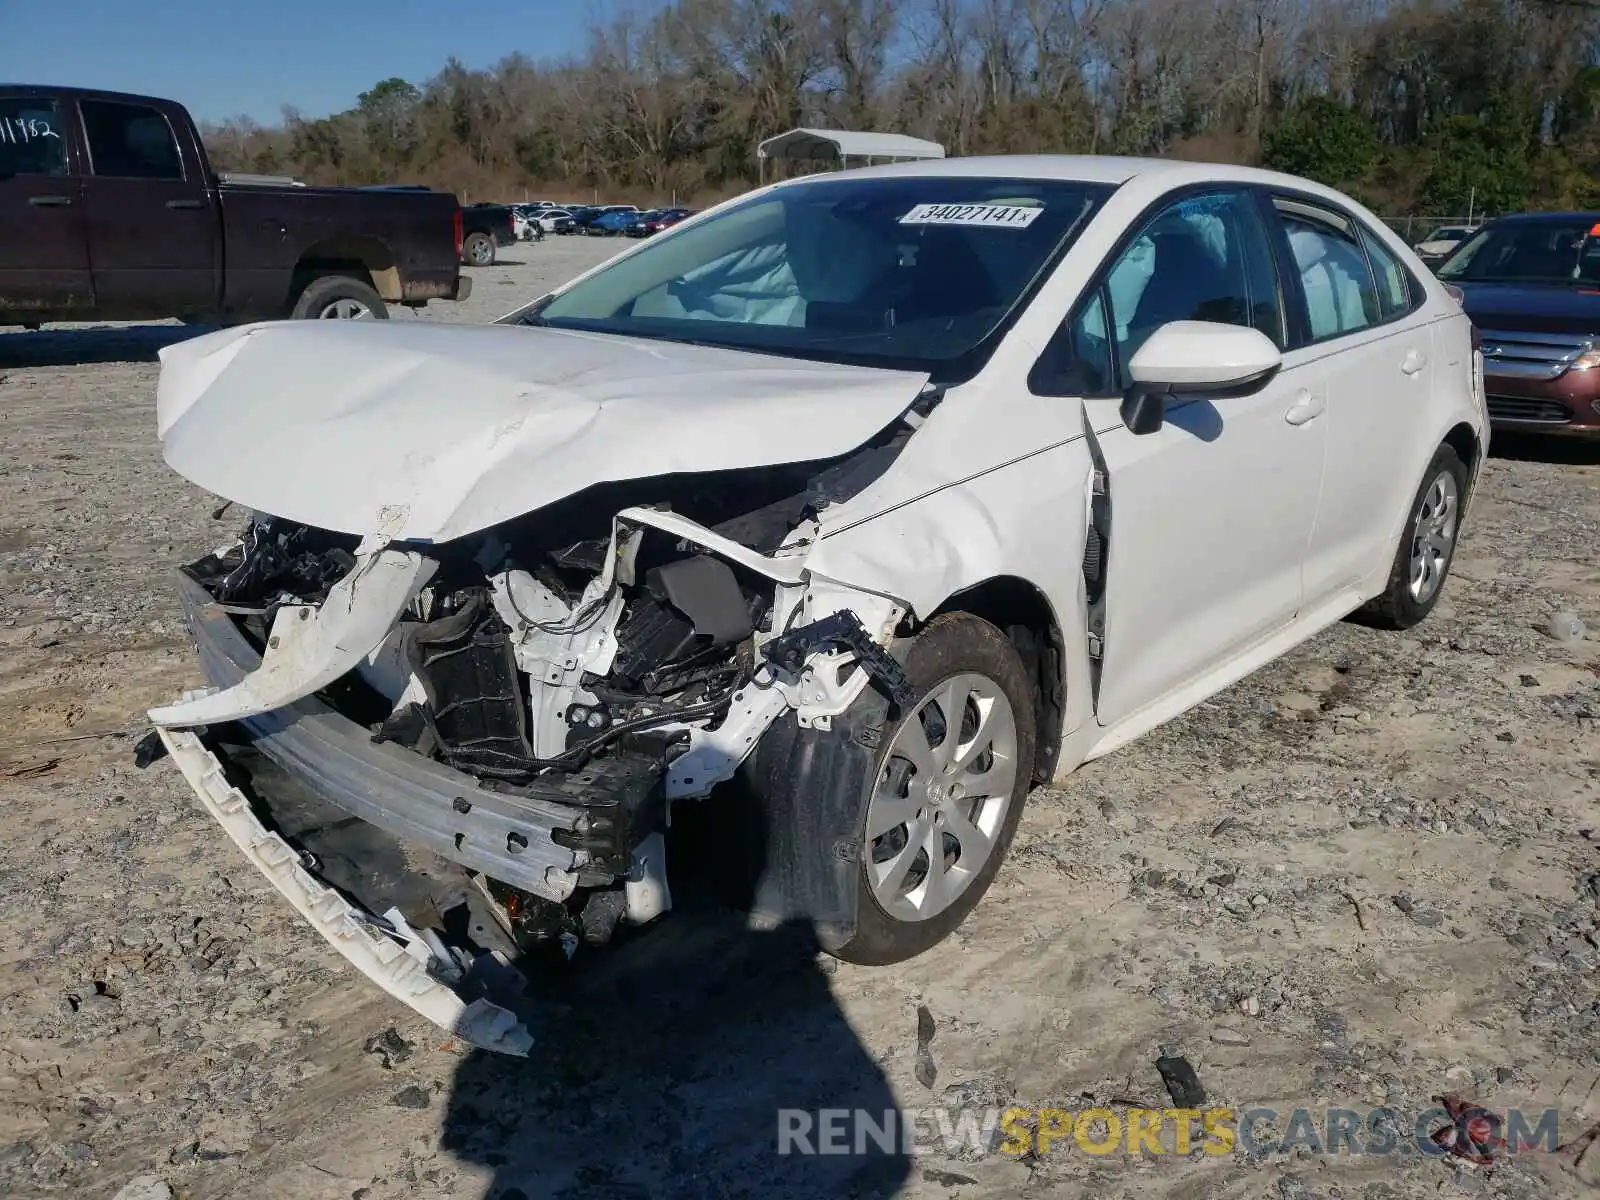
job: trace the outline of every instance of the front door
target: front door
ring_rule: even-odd
[[[74,310],[91,319],[94,299],[85,228],[85,212],[80,182],[73,170],[73,154],[65,104],[56,99],[0,93],[0,310]]]
[[[79,104],[89,161],[84,184],[87,200],[89,249],[97,296],[104,307],[159,316],[209,313],[215,306],[220,222],[198,162],[186,161],[167,117],[158,108],[129,102],[84,100]]]
[[[1110,514],[1097,718],[1110,726],[1173,694],[1294,618],[1302,602],[1302,562],[1316,516],[1325,449],[1325,392],[1316,366],[1289,358],[1277,375],[1245,394],[1214,398],[1172,395],[1162,429],[1135,436],[1121,420],[1120,395],[1131,384],[1127,363],[1149,334],[1173,320],[1203,320],[1255,327],[1282,348],[1287,344],[1284,305],[1266,217],[1254,193],[1242,190],[1186,196],[1159,212],[1111,266],[1096,301],[1079,318],[1101,328],[1084,330],[1080,345],[1103,341],[1110,353],[1111,394],[1085,399],[1085,410],[1106,475]]]

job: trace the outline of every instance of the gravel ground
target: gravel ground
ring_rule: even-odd
[[[140,773],[130,762],[142,710],[199,681],[172,598],[171,570],[234,532],[206,498],[162,466],[153,434],[154,349],[189,332],[167,325],[0,334],[0,1085],[0,1195],[107,1197],[146,1174],[149,1196],[384,1200],[389,1197],[1242,1196],[1347,1198],[1593,1195],[1600,1151],[1520,1154],[1486,1172],[1411,1151],[1380,1157],[1262,1148],[1259,1153],[1091,1156],[1069,1140],[1026,1158],[951,1147],[916,1156],[782,1157],[772,1154],[777,1108],[1170,1107],[1154,1062],[1165,1051],[1188,1058],[1214,1105],[1396,1107],[1403,1123],[1449,1092],[1501,1108],[1557,1109],[1563,1141],[1600,1121],[1600,448],[1505,441],[1491,462],[1445,598],[1429,622],[1405,635],[1341,626],[1030,804],[1010,860],[984,904],[951,941],[908,965],[880,970],[838,965],[779,935],[740,935],[719,915],[680,916],[555,980],[541,1056],[525,1064],[466,1053],[362,980],[309,931],[200,812],[170,762]],[[474,300],[398,320],[488,321],[613,251],[616,243],[550,238],[475,274]],[[1588,623],[1586,640],[1558,640],[1546,627],[1564,611]]]

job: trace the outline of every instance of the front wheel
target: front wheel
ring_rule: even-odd
[[[919,699],[893,726],[885,729],[862,832],[856,928],[852,937],[832,953],[846,961],[883,966],[916,957],[948,936],[976,906],[995,877],[1015,833],[1031,782],[1037,732],[1029,677],[1010,640],[996,627],[970,614],[956,613],[936,618],[915,638],[904,666]]]
[[[1425,618],[1436,605],[1452,562],[1459,534],[1461,506],[1467,485],[1467,468],[1450,445],[1441,445],[1429,464],[1409,512],[1385,590],[1351,616],[1358,622],[1382,629],[1401,630],[1412,627]]]
[[[302,291],[291,312],[292,319],[388,319],[389,314],[383,300],[370,284],[350,276],[329,275],[316,278]]]

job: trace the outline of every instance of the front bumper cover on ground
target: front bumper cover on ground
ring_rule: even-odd
[[[481,998],[469,1002],[430,974],[425,961],[384,930],[382,920],[355,906],[306,870],[299,855],[289,844],[261,824],[244,794],[229,782],[221,763],[193,732],[161,728],[158,734],[201,803],[257,868],[342,956],[390,995],[471,1045],[505,1054],[527,1056],[533,1037],[516,1015]]]

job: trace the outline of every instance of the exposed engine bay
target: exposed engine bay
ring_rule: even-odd
[[[473,935],[445,949],[428,940],[430,969],[469,968],[478,954],[497,950],[502,961],[545,947],[605,941],[620,923],[647,923],[670,907],[663,838],[675,802],[703,797],[732,776],[771,723],[790,712],[802,727],[824,729],[869,686],[905,705],[906,678],[886,649],[905,610],[893,600],[810,578],[803,565],[823,509],[856,494],[890,464],[914,426],[900,422],[851,454],[822,462],[602,484],[484,532],[441,544],[402,543],[329,532],[256,512],[237,540],[183,570],[261,657],[261,666],[231,687],[199,693],[150,715],[165,730],[198,729],[273,712],[308,690],[364,731],[372,745],[395,747],[472,778],[478,793],[451,798],[454,843],[428,847],[467,870]],[[546,832],[563,859],[525,874],[473,855],[473,846],[494,837],[500,863],[539,865],[527,833],[474,830],[486,794],[569,812]],[[404,820],[388,823],[381,795],[362,816],[399,837],[408,833]],[[424,941],[445,931],[409,929],[416,910],[390,918]]]

